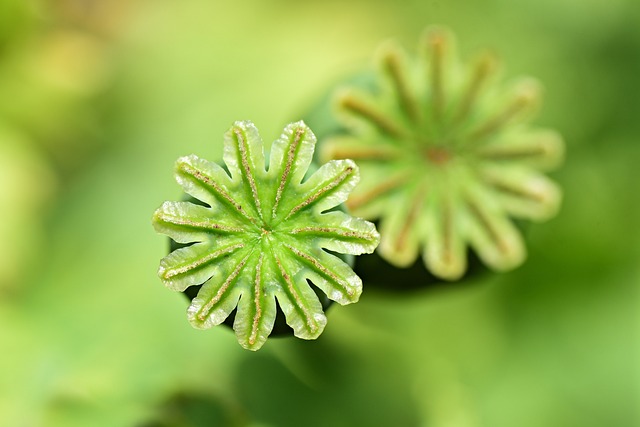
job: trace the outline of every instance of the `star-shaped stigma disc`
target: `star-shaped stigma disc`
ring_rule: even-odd
[[[343,88],[337,96],[337,113],[346,131],[321,141],[321,160],[348,158],[354,159],[361,169],[362,181],[346,204],[352,212],[367,219],[379,221],[381,240],[378,252],[386,260],[399,267],[408,267],[421,255],[427,269],[438,277],[449,280],[459,279],[466,271],[469,246],[486,265],[501,271],[510,269],[522,263],[526,256],[525,246],[520,232],[510,218],[545,220],[554,215],[560,203],[560,189],[542,173],[559,165],[563,152],[563,141],[556,132],[533,128],[526,125],[538,103],[540,86],[532,79],[522,79],[505,88],[496,77],[496,59],[490,54],[482,54],[469,67],[459,62],[453,47],[453,38],[446,30],[436,29],[427,32],[416,58],[411,59],[395,44],[387,44],[378,55],[378,74],[374,90]]]
[[[326,321],[321,304],[309,282],[324,292],[331,300],[344,304],[357,302],[362,290],[362,280],[334,253],[355,255],[373,252],[380,239],[373,223],[353,217],[338,209],[359,180],[358,168],[352,160],[332,160],[309,174],[316,138],[303,121],[288,125],[279,139],[274,142],[267,163],[262,141],[255,126],[249,121],[235,123],[224,136],[224,167],[193,155],[177,159],[176,178],[186,193],[208,205],[202,206],[187,202],[166,202],[154,213],[153,224],[157,231],[180,243],[191,245],[174,251],[161,260],[158,274],[166,286],[178,292],[204,283],[188,309],[188,319],[194,327],[204,329],[220,324],[237,308],[237,312],[233,326],[239,343],[247,349],[258,350],[272,331],[278,303],[297,338],[316,339],[323,331]]]

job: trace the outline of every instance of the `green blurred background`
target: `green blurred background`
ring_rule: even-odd
[[[234,426],[623,427],[640,425],[640,171],[640,8],[636,0],[351,1],[63,0],[0,0],[0,373],[0,426]],[[256,354],[241,349],[229,328],[195,331],[185,319],[186,299],[163,288],[155,272],[168,247],[164,238],[154,233],[149,221],[156,206],[181,196],[172,176],[173,161],[190,152],[214,160],[221,154],[222,135],[235,119],[254,120],[267,142],[276,138],[285,124],[302,118],[336,82],[368,66],[376,45],[392,36],[412,50],[424,26],[442,23],[456,32],[463,58],[486,46],[501,54],[507,78],[526,74],[538,77],[545,86],[545,104],[535,124],[560,130],[567,142],[567,164],[553,176],[566,192],[560,215],[548,223],[529,227],[529,260],[514,272],[402,294],[366,291],[357,305],[331,309],[325,333],[315,342],[273,338]]]

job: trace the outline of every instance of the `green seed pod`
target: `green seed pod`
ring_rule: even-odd
[[[298,338],[315,339],[322,333],[326,322],[322,304],[309,282],[318,288],[331,300],[343,305],[357,302],[362,290],[362,282],[349,265],[332,253],[357,255],[374,251],[380,238],[373,224],[334,209],[344,202],[358,181],[358,168],[352,160],[333,160],[321,166],[315,173],[308,175],[316,140],[310,129],[302,122],[290,124],[273,144],[268,162],[258,130],[251,122],[236,122],[225,135],[223,160],[226,168],[193,155],[177,159],[176,178],[187,194],[203,202],[199,205],[187,202],[166,202],[152,215],[155,229],[180,244],[191,244],[174,251],[161,260],[158,274],[166,287],[181,292],[201,284],[186,313],[190,322],[195,328],[206,329],[222,323],[235,311],[233,326],[240,345],[251,350],[258,350],[271,334],[279,305],[288,324]]]
[[[366,268],[374,278],[385,275],[373,273],[374,268],[414,269],[417,274],[414,281],[425,284],[440,280],[455,281],[465,277],[471,264],[483,264],[496,271],[507,271],[520,265],[526,259],[526,249],[517,220],[543,221],[555,215],[560,204],[561,192],[557,185],[543,174],[561,164],[564,148],[562,138],[554,131],[533,128],[528,124],[539,104],[540,85],[531,78],[520,79],[511,85],[502,85],[497,75],[497,60],[486,52],[468,65],[460,63],[455,52],[453,36],[444,29],[429,29],[420,44],[419,54],[413,59],[394,43],[385,44],[376,55],[376,74],[364,73],[338,89],[331,97],[331,108],[321,104],[306,120],[323,131],[320,135],[319,161],[348,158],[357,161],[361,171],[361,181],[346,204],[352,213],[379,224],[381,242],[376,254],[385,262],[371,261]],[[358,267],[364,258],[356,260],[356,271],[366,271]],[[421,262],[425,269],[415,267]]]

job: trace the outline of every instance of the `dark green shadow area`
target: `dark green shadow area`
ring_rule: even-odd
[[[316,427],[326,426],[347,427],[360,425],[367,426],[416,426],[420,424],[418,410],[407,386],[409,371],[394,362],[387,351],[381,350],[377,358],[368,358],[363,351],[348,347],[340,347],[327,336],[313,342],[289,342],[287,348],[297,362],[286,363],[270,354],[263,352],[245,358],[238,368],[236,383],[238,400],[253,419],[268,425],[287,427],[301,426]]]

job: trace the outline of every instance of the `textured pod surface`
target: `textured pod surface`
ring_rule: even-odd
[[[262,346],[273,329],[277,303],[284,313],[288,324],[298,338],[315,339],[322,333],[327,321],[320,302],[307,280],[319,288],[332,300],[344,305],[358,301],[362,288],[362,281],[343,260],[324,250],[355,255],[372,252],[378,244],[379,236],[373,224],[333,209],[345,201],[359,179],[357,166],[350,160],[332,160],[307,177],[316,141],[310,129],[302,121],[286,127],[281,137],[273,143],[268,163],[258,131],[251,122],[236,122],[225,135],[223,159],[227,169],[193,155],[177,159],[176,178],[186,193],[208,205],[202,206],[187,202],[166,202],[154,213],[153,224],[157,231],[180,243],[194,244],[174,251],[161,260],[158,275],[168,288],[179,291],[204,283],[188,309],[188,319],[194,327],[204,329],[221,324],[237,306],[234,328],[239,342],[246,349],[257,350]]]
[[[560,188],[543,174],[558,166],[563,157],[564,145],[560,136],[552,131],[533,128],[527,125],[538,105],[540,88],[537,82],[527,77],[505,88],[496,77],[496,59],[490,54],[481,55],[467,67],[457,59],[452,36],[443,29],[428,30],[420,46],[419,55],[412,59],[396,44],[385,45],[378,54],[378,78],[373,90],[343,88],[336,97],[338,115],[348,132],[323,141],[320,160],[353,158],[361,168],[362,181],[346,204],[353,213],[367,219],[380,221],[381,242],[378,252],[385,260],[398,267],[410,267],[421,255],[428,270],[441,279],[456,280],[462,277],[467,269],[468,249],[472,249],[487,266],[500,271],[508,270],[521,264],[527,255],[521,234],[511,219],[545,220],[556,214],[561,198]]]
[[[271,332],[270,337],[286,337],[293,336],[293,331],[290,326],[286,323],[286,318],[281,309],[277,306],[275,321]],[[310,282],[308,282],[316,294],[322,306],[324,313],[334,304],[325,294]],[[195,285],[187,288],[181,293],[191,302],[198,294],[203,285]],[[351,255],[337,254],[340,258],[353,268],[360,277],[363,278],[362,274],[357,273],[353,262],[355,257]],[[181,244],[176,242],[172,239],[168,238],[169,244],[169,253],[192,244]],[[232,328],[235,320],[237,307],[225,320],[222,325]],[[187,195],[182,200],[198,205],[209,206],[200,201]]]

